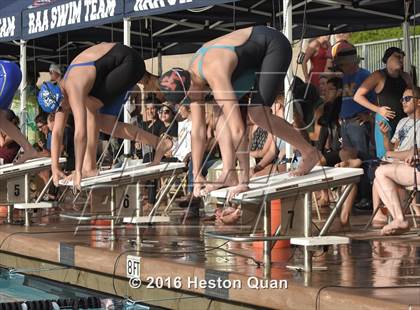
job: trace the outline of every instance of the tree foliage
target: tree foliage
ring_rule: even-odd
[[[382,40],[397,38],[403,38],[403,31],[402,27],[393,27],[395,28],[390,28],[374,30],[357,32],[352,33],[351,37],[351,41],[353,44],[364,43]],[[420,35],[420,26],[416,26],[416,30],[412,26],[410,30],[412,35]]]

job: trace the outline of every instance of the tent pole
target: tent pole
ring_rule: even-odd
[[[403,49],[406,54],[406,56],[404,59],[404,67],[406,72],[411,72],[411,60],[412,58],[411,49],[410,30],[409,23],[407,20],[402,24],[403,30]]]
[[[284,94],[285,111],[284,111],[286,119],[289,123],[293,123],[293,95],[291,90],[291,86],[293,79],[293,69],[291,64],[288,69],[286,77],[284,83]],[[283,33],[288,39],[291,43],[293,42],[292,23],[292,0],[283,0]],[[293,152],[291,144],[286,144],[286,157],[288,160],[293,158]],[[287,166],[288,171],[292,164],[288,161]]]
[[[123,22],[124,34],[124,45],[129,46],[131,46],[131,19],[127,18],[124,18]],[[130,111],[132,111],[132,107],[129,98],[126,98],[127,100],[125,104],[124,111],[124,122],[127,123],[131,123],[131,116]],[[124,155],[128,157],[131,153],[131,142],[129,139],[125,139],[124,142]]]
[[[27,135],[26,128],[26,116],[27,94],[27,42],[24,40],[20,40],[20,67],[22,74],[22,78],[20,86],[20,127],[22,132],[25,136]]]
[[[409,24],[410,16],[410,5],[411,1],[404,1],[404,13],[405,11],[404,22],[402,23],[403,33],[403,49],[406,55],[404,62],[404,67],[405,71],[410,73],[411,75],[412,70],[411,66],[412,54],[411,48],[410,27],[410,22]]]
[[[158,76],[161,76],[163,72],[162,63],[162,54],[161,45],[159,41],[157,44],[158,57],[157,55],[158,65]]]

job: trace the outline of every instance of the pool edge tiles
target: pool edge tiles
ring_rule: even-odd
[[[80,239],[74,238],[72,234],[65,236],[63,231],[53,237],[45,235],[26,235],[22,234],[10,235],[4,244],[3,240],[11,233],[25,229],[21,227],[13,227],[9,229],[5,226],[0,226],[0,237],[1,251],[45,261],[55,264],[59,264],[58,248],[64,244],[71,245],[70,248],[74,249],[74,268],[88,271],[92,273],[98,273],[110,278],[114,271],[114,263],[121,252],[108,249],[94,248],[81,244]],[[273,290],[267,289],[257,290],[244,287],[240,289],[229,289],[226,302],[241,303],[263,307],[271,307],[289,309],[301,309],[302,305],[313,306],[318,287],[307,287],[291,282],[287,290]],[[206,267],[191,264],[179,263],[165,259],[144,257],[141,264],[142,273],[141,278],[146,281],[148,277],[171,277],[180,276],[184,278],[196,278],[200,280],[206,279]],[[356,297],[352,292],[330,291],[322,293],[339,301],[358,299],[364,303],[375,305],[371,309],[387,308],[400,309],[406,309],[406,305],[401,304],[390,301],[383,301],[367,296]],[[125,263],[126,255],[131,253],[122,255],[115,273],[118,277],[118,282],[123,286],[118,291],[123,292],[122,288],[128,286]],[[225,275],[231,280],[239,280],[245,283],[251,274],[242,274],[238,272],[229,272]],[[206,288],[194,287],[181,290],[187,294],[198,294],[206,298]],[[324,305],[321,309],[336,309],[335,307]],[[98,287],[90,288],[100,290],[100,283],[97,283]],[[43,230],[39,228],[30,228],[34,231]],[[100,282],[100,280],[95,280],[93,275],[91,281]],[[253,275],[260,275],[260,271]],[[71,238],[75,239],[72,243]]]

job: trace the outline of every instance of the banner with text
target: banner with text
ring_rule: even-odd
[[[125,0],[125,15],[130,17],[139,16],[155,15],[190,9],[210,6],[225,3],[231,3],[234,1],[220,0]]]
[[[15,15],[9,16],[4,16],[0,17],[0,41],[10,41],[15,40],[20,38],[20,31],[21,17],[20,13]]]
[[[31,39],[56,33],[80,29],[120,21],[123,19],[124,9],[124,2],[121,0],[74,0],[70,1],[58,1],[48,5],[44,5],[34,9],[28,9],[23,12],[23,17],[22,34],[24,39]]]

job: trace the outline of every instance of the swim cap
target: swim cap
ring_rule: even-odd
[[[59,86],[60,85],[50,82],[44,82],[42,85],[38,95],[38,102],[40,106],[45,112],[50,113],[54,112],[58,109],[63,98],[63,95]]]
[[[166,99],[169,102],[177,104],[182,103],[186,101],[187,93],[191,85],[191,77],[189,72],[181,68],[173,68],[162,75],[159,79],[159,86],[161,91],[163,92]]]
[[[394,52],[395,53],[402,54],[404,57],[405,55],[404,51],[397,47],[391,47],[386,50],[382,59],[382,61],[385,65],[386,64],[388,60]]]

